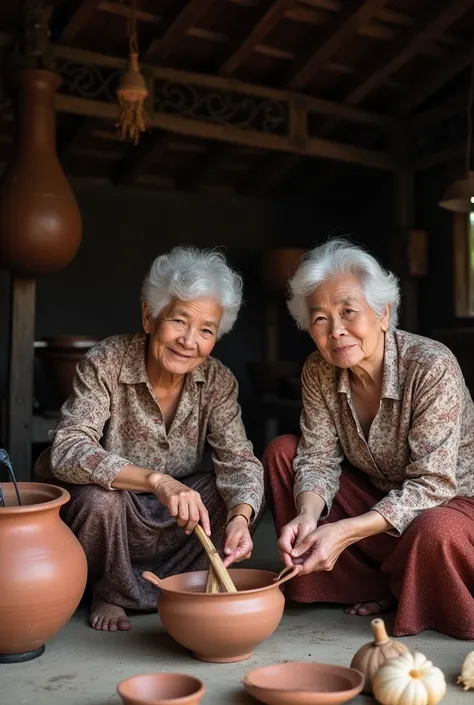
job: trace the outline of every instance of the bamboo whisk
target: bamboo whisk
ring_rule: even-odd
[[[206,592],[218,592],[221,584],[226,592],[238,592],[224,564],[211,540],[206,534],[200,525],[196,525],[194,532],[201,543],[208,557],[210,563],[206,588]]]

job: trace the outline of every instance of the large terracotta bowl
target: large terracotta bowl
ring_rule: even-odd
[[[207,571],[184,573],[161,580],[149,573],[143,575],[153,578],[160,591],[158,599],[158,611],[164,627],[175,640],[193,653],[194,657],[203,661],[219,663],[237,662],[249,658],[256,647],[273,633],[281,621],[284,608],[284,597],[280,589],[281,584],[295,576],[300,570],[296,567],[277,581],[275,572],[251,569],[230,569],[229,573],[237,589],[238,593],[205,593]]]
[[[244,684],[250,694],[254,697],[267,705],[338,705],[354,698],[361,692],[364,682],[363,674],[355,669],[333,665],[317,663],[287,662],[251,670],[244,678]]]
[[[155,673],[137,675],[120,682],[117,687],[117,691],[124,705],[198,705],[203,696],[205,689],[201,680],[193,676],[177,673]]]

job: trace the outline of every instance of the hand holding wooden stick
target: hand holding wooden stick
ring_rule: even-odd
[[[201,543],[208,557],[210,564],[210,566],[224,589],[228,592],[238,592],[224,564],[211,540],[206,534],[202,527],[198,524],[194,529],[194,532]],[[208,575],[208,584],[211,588],[213,578]]]

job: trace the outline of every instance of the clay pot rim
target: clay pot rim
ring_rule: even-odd
[[[12,506],[0,507],[0,515],[25,514],[34,513],[59,508],[65,504],[70,498],[69,492],[60,486],[45,483],[27,482],[19,482],[17,483],[21,498],[22,493],[22,489],[32,491],[49,491],[51,495],[55,495],[50,499],[36,503],[29,504],[20,506],[16,505]],[[3,482],[2,485],[5,490],[8,487],[12,489],[14,495],[14,486],[12,482]]]
[[[341,666],[337,664],[330,664],[318,662],[290,661],[275,663],[255,668],[246,673],[243,679],[243,683],[245,687],[249,687],[256,690],[275,693],[307,693],[320,694],[324,692],[327,696],[334,695],[338,695],[349,694],[356,690],[360,693],[364,684],[365,676],[357,669],[350,667]],[[295,665],[323,667],[329,668],[333,672],[345,673],[350,672],[358,675],[358,682],[350,688],[345,690],[324,691],[315,689],[311,691],[296,687],[279,687],[263,686],[252,682],[251,678],[255,674],[272,668],[279,667],[286,670],[289,667]]]
[[[281,582],[272,582],[268,585],[258,588],[253,588],[245,590],[238,590],[238,592],[224,592],[214,593],[198,592],[187,590],[176,590],[167,588],[166,586],[160,585],[159,589],[161,593],[166,593],[170,595],[178,595],[189,596],[197,598],[216,599],[235,599],[243,595],[249,595],[275,589],[279,589]],[[279,575],[272,571],[250,568],[231,568],[228,572],[232,575],[232,571],[243,570],[261,573],[266,573],[274,579]],[[192,571],[189,573],[179,574],[182,575],[198,574],[200,573],[207,576],[208,570],[202,571]],[[169,579],[175,578],[178,576],[170,576],[161,580],[162,583]]]
[[[174,705],[185,705],[191,699],[202,698],[206,691],[203,681],[196,676],[178,672],[156,672],[154,673],[147,673],[137,674],[121,681],[117,685],[116,690],[120,697],[133,697],[138,700],[137,696],[126,692],[127,686],[138,679],[145,678],[160,678],[170,676],[176,676],[194,681],[197,687],[195,691],[186,696],[175,698],[166,698],[158,697],[153,700],[162,703],[171,703]]]

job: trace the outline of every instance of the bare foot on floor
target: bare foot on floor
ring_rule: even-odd
[[[391,599],[386,599],[379,601],[367,601],[358,603],[355,605],[344,610],[346,614],[352,615],[363,616],[376,615],[392,611],[395,606],[395,601]]]
[[[123,608],[109,603],[102,599],[95,599],[92,605],[89,619],[89,623],[91,627],[97,630],[108,631],[126,631],[131,629],[131,625]]]

